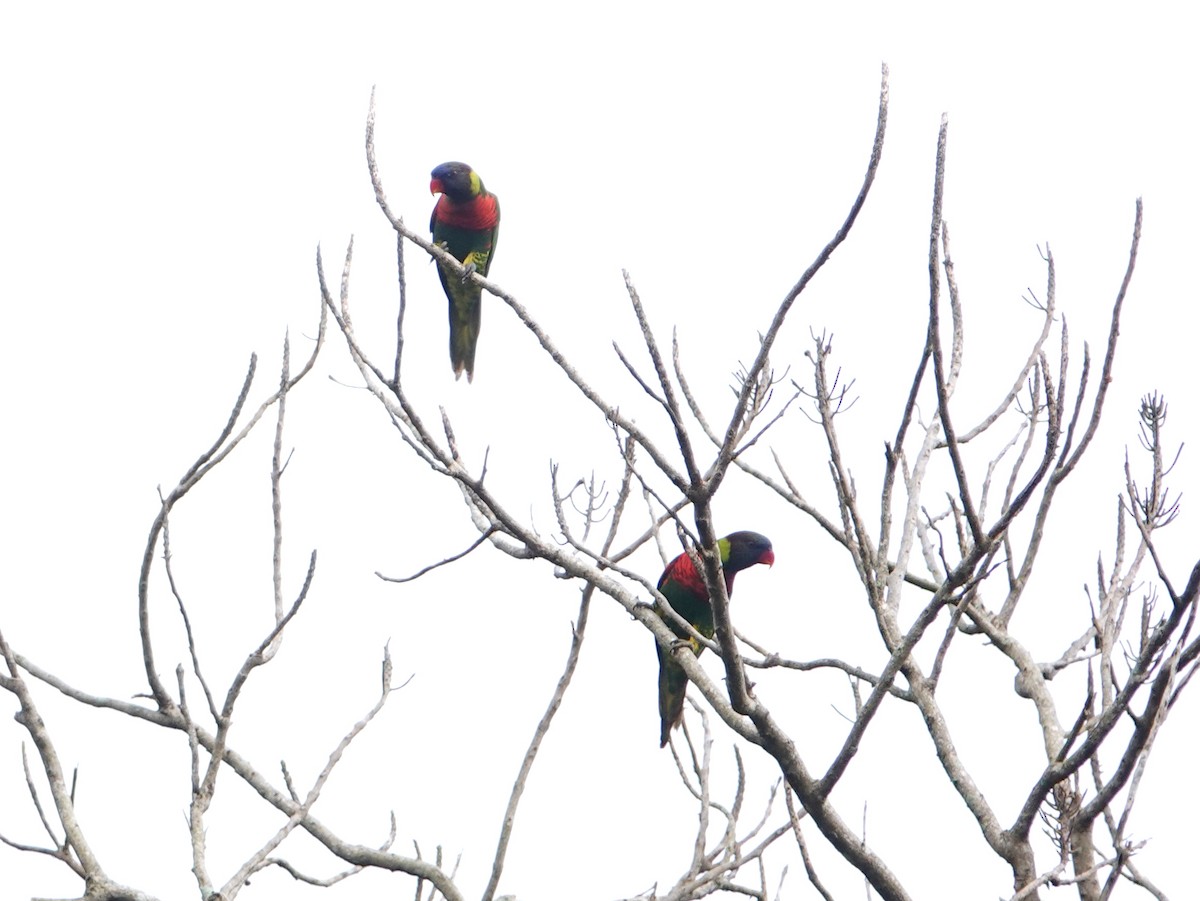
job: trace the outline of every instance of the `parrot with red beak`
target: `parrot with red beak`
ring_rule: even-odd
[[[466,163],[453,161],[441,164],[431,171],[430,194],[440,195],[432,212],[430,224],[433,243],[441,246],[470,271],[486,278],[493,256],[498,234],[500,211],[498,199],[486,190],[478,174]],[[450,356],[456,379],[466,371],[469,383],[473,377],[476,348],[480,332],[482,289],[439,264],[439,277],[449,302],[449,342]]]
[[[683,553],[669,563],[659,579],[657,589],[666,599],[673,610],[703,636],[711,639],[715,632],[713,613],[704,579],[687,553]],[[717,541],[727,594],[731,596],[736,573],[756,564],[773,565],[775,558],[771,541],[761,534],[750,531],[737,531]],[[668,744],[670,731],[682,721],[687,679],[684,669],[673,657],[674,650],[665,650],[656,643],[659,665],[659,709],[661,721],[661,748]],[[656,605],[664,622],[698,656],[705,648],[662,614],[661,605]]]

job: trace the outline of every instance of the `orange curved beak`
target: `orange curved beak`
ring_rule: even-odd
[[[431,195],[440,193],[444,193],[444,188],[440,180],[441,179],[434,178],[430,184],[430,191]]]
[[[758,562],[763,563],[771,567],[775,561],[775,556],[773,550],[767,550]]]

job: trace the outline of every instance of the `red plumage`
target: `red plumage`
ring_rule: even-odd
[[[685,590],[700,597],[707,598],[708,592],[702,575],[697,571],[691,558],[686,552],[678,556],[668,564],[661,576],[657,587],[661,588],[667,581],[673,581]],[[728,593],[732,592],[732,587],[734,572],[723,571]]]
[[[490,194],[481,195],[463,203],[456,203],[443,193],[435,206],[433,217],[435,221],[450,226],[478,230],[490,230],[498,225],[500,216],[498,202],[495,196]]]

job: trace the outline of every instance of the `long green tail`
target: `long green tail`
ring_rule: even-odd
[[[442,272],[442,281],[450,298],[449,309],[449,352],[456,379],[466,370],[469,383],[472,379],[476,350],[481,324],[482,290],[476,286],[462,283],[460,277]]]
[[[664,651],[661,647],[657,647],[659,662],[659,707],[661,723],[661,740],[660,747],[665,747],[668,743],[671,729],[682,721],[684,705],[688,680],[685,672],[681,666],[669,657],[672,652]]]

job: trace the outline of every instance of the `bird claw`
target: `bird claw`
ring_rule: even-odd
[[[464,273],[462,277],[462,283],[465,284],[468,282],[470,276],[478,271],[475,262],[469,262],[464,267]]]
[[[682,638],[674,640],[671,645],[671,649],[672,653],[683,648],[694,648],[693,643],[690,639]]]

